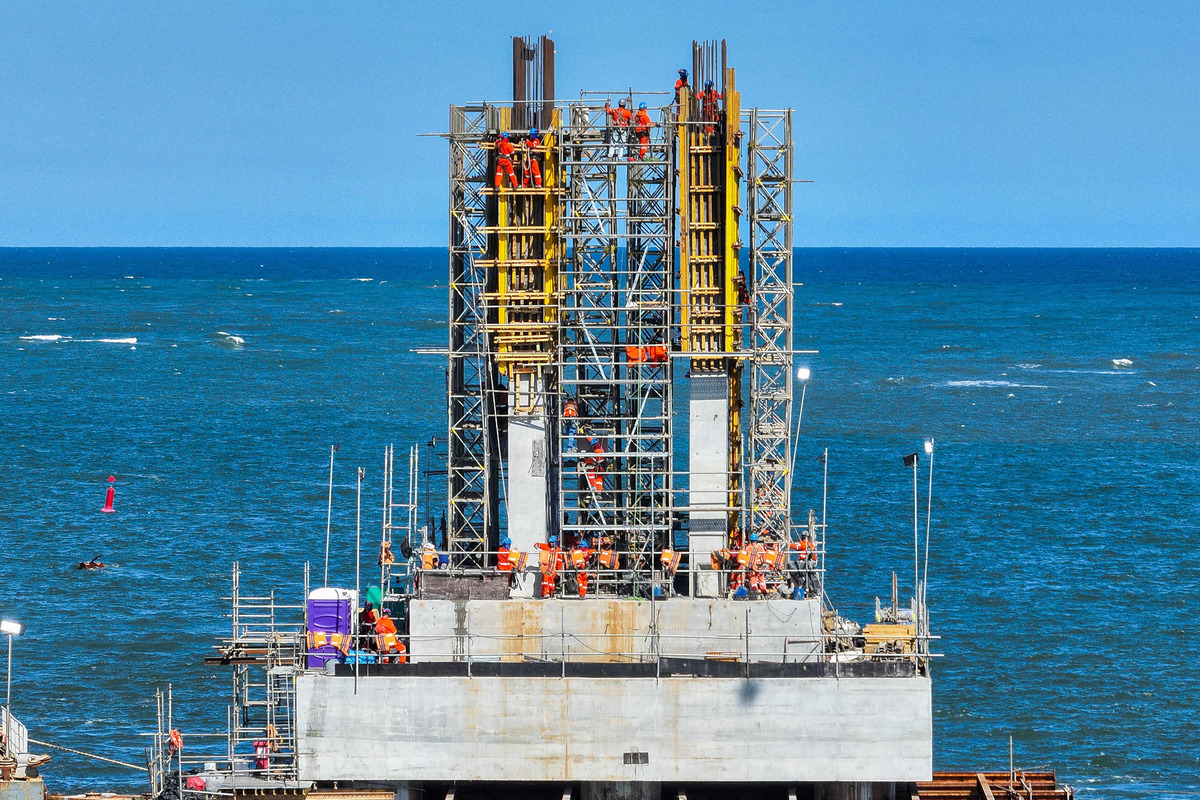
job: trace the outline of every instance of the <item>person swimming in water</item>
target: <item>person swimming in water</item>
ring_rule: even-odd
[[[106,565],[100,561],[99,557],[94,557],[92,560],[84,562],[79,562],[77,569],[82,570],[99,570],[104,569]]]

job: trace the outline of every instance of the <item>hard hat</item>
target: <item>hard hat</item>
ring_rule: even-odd
[[[679,69],[678,72],[681,76],[686,77],[687,77],[688,73],[689,72],[685,69]]]
[[[710,88],[713,86],[713,82],[710,78],[710,80],[706,80],[705,84],[706,88]]]
[[[749,538],[750,542],[755,542],[759,541],[759,537],[757,533],[752,533]]]
[[[589,437],[588,441],[589,445],[593,445],[593,446],[599,443],[597,438],[593,437]]]
[[[626,107],[627,103],[627,101],[625,98],[621,98],[618,103],[619,107]]]
[[[510,538],[506,537],[501,540],[500,544],[503,546],[507,547],[511,545],[511,541]]]
[[[507,132],[502,132],[500,135],[502,139],[508,139],[509,137],[509,133]]]
[[[530,138],[538,138],[539,134],[538,129],[532,127],[529,132]]]
[[[639,110],[645,110],[648,106],[644,103],[639,104]]]
[[[551,535],[549,538],[549,543],[553,545],[553,544],[557,544],[559,540],[557,535]]]

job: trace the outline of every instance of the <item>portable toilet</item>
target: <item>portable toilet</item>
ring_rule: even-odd
[[[308,596],[307,605],[308,633],[336,634],[348,637],[353,633],[354,616],[357,611],[357,595],[356,590],[328,587],[312,590]],[[319,647],[308,648],[307,664],[308,668],[324,668],[326,662],[332,659],[341,659],[342,655],[338,647],[330,642]]]

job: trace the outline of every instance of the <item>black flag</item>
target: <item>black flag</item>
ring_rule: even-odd
[[[911,467],[916,466],[919,462],[919,457],[918,453],[913,453],[908,455],[903,456],[903,462],[906,467]]]

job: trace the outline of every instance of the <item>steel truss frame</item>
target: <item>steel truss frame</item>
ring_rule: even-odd
[[[791,473],[792,453],[793,357],[792,188],[793,152],[791,110],[764,110],[753,108],[742,114],[748,133],[747,202],[752,281],[750,326],[753,357],[751,370],[748,471],[749,472],[750,531],[775,541],[791,541]]]
[[[569,106],[559,157],[569,186],[563,204],[559,379],[561,401],[576,400],[579,418],[558,417],[559,527],[565,534],[612,535],[619,549],[636,553],[632,582],[641,583],[654,569],[655,553],[669,542],[672,525],[672,359],[643,357],[654,346],[669,352],[674,286],[674,154],[669,109],[663,109],[650,137],[646,158],[639,158],[639,145],[610,128],[604,106],[579,102]],[[591,437],[600,442],[604,456],[592,452]]]
[[[489,199],[486,191],[491,179],[488,151],[484,146],[489,130],[496,128],[499,108],[486,104],[450,107],[450,280],[448,397],[448,516],[446,545],[454,567],[485,568],[488,548],[498,522],[498,445],[493,418],[498,375],[489,353],[485,294],[489,289],[489,275],[483,263],[488,254],[487,220]]]

